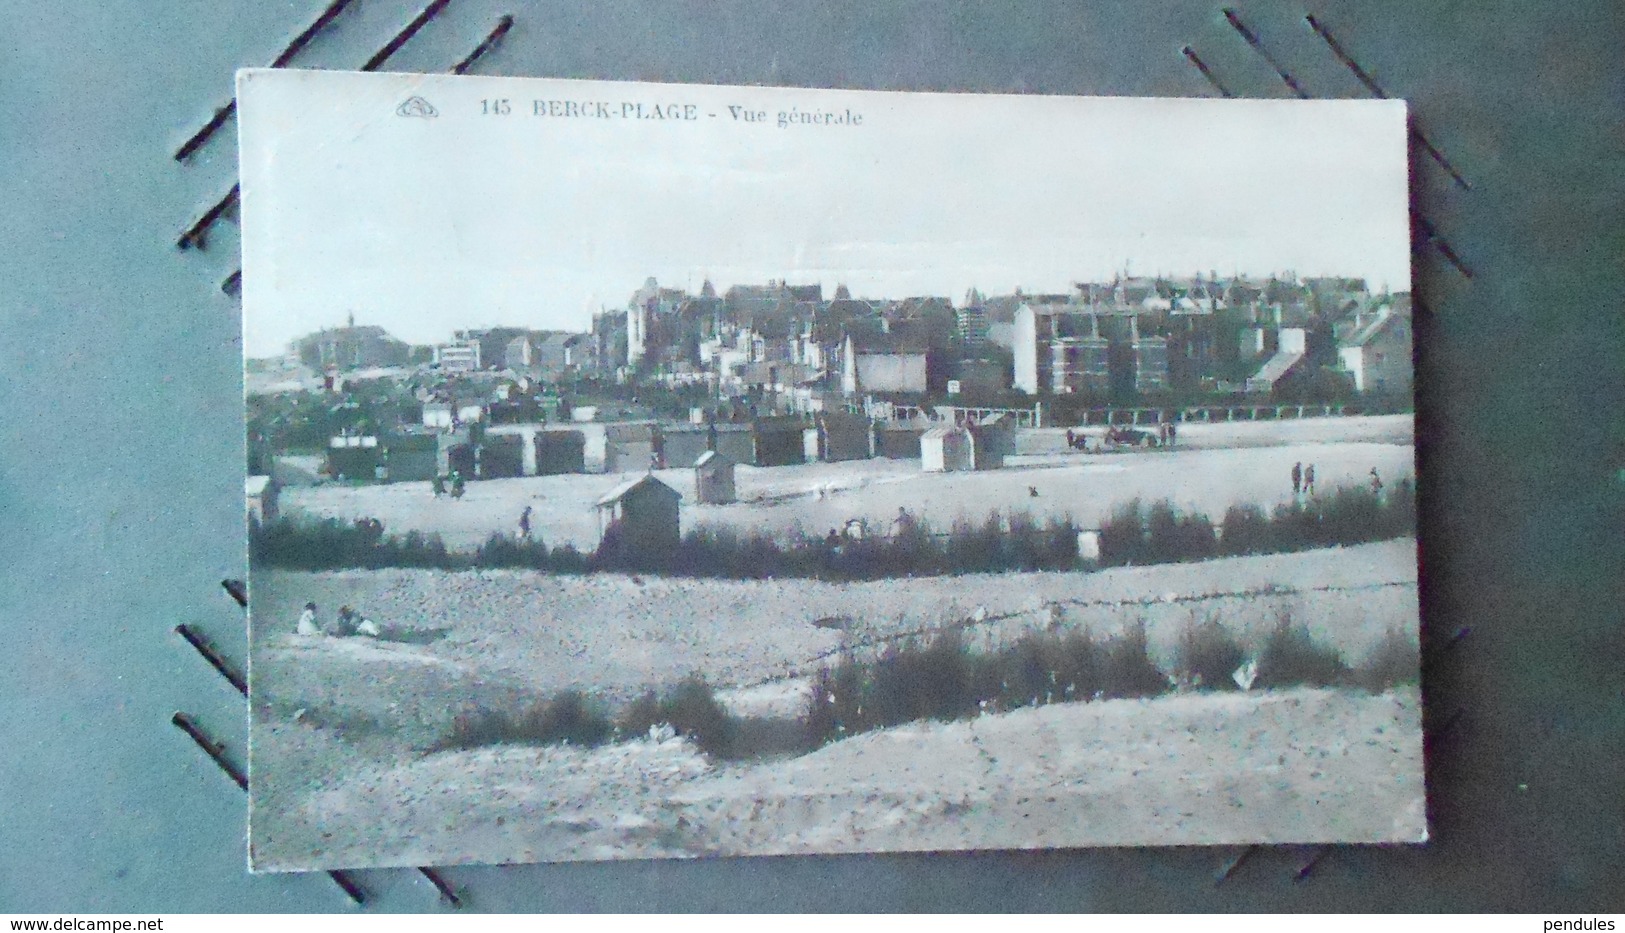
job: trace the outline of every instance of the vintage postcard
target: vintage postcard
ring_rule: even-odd
[[[1128,99],[886,92],[257,70],[239,75],[251,617],[251,862],[256,871],[462,863],[1094,846],[1418,842],[1426,838],[1420,694],[1406,114],[1403,102]]]

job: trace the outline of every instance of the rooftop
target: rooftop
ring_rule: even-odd
[[[674,489],[649,474],[619,484],[597,500],[596,506],[600,508],[612,505],[626,498],[636,491],[645,487],[649,487],[668,494],[673,497],[680,499],[682,495]]]

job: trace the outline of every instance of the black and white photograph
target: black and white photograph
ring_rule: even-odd
[[[1404,101],[1103,98],[688,85],[249,69],[238,74],[250,631],[250,862],[254,871],[698,857],[1269,843],[1419,843],[1428,839],[1421,720],[1407,113]]]

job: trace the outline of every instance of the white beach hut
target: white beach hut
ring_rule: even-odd
[[[921,436],[921,463],[923,472],[940,472],[969,471],[974,469],[974,450],[971,435],[965,428],[955,425],[932,428]]]

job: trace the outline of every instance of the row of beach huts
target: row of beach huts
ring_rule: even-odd
[[[456,472],[471,480],[594,472],[621,473],[651,469],[693,467],[704,454],[715,452],[733,464],[768,467],[881,458],[919,460],[924,471],[942,472],[997,469],[1013,451],[1015,420],[1006,414],[968,422],[873,421],[861,415],[821,414],[814,418],[785,417],[763,418],[744,423],[666,423],[648,421],[601,424],[602,457],[590,455],[588,431],[567,425],[506,425],[387,436],[345,435],[330,439],[325,472],[335,478],[389,482],[424,481]]]

